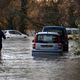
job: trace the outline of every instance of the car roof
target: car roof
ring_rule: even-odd
[[[6,31],[18,31],[16,30],[3,30]]]
[[[45,26],[42,28],[46,28],[44,27],[49,28],[57,28],[61,29],[66,27],[63,26]]]
[[[66,30],[79,30],[79,28],[66,28]]]
[[[59,33],[57,32],[38,32],[37,35],[42,34],[50,34],[59,35]]]

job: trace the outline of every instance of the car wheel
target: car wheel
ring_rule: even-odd
[[[64,47],[63,51],[68,52],[68,47]]]

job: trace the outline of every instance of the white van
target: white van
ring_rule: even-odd
[[[66,28],[68,36],[68,39],[79,39],[79,28]]]

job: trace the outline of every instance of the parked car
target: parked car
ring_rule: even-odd
[[[32,55],[34,55],[32,56],[39,54],[37,55],[42,54],[58,54],[56,53],[61,54],[62,54],[63,49],[61,41],[61,39],[60,35],[56,32],[38,32],[38,34],[37,32],[33,41]]]
[[[60,34],[61,38],[61,42],[63,47],[63,51],[69,52],[68,51],[68,37],[67,32],[65,27],[61,26],[44,26],[42,30],[44,32],[58,32]]]
[[[4,34],[5,34],[6,38],[27,38],[28,36],[24,34],[19,31],[15,30],[3,30]]]
[[[66,28],[68,36],[68,39],[79,39],[79,28]]]

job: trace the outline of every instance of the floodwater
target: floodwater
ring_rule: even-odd
[[[38,58],[34,59],[32,56],[31,50],[32,48],[32,41],[31,37],[30,39],[24,40],[7,40],[3,41],[2,59],[2,64],[0,64],[0,80],[80,80],[80,58],[79,56],[75,56],[73,55],[73,51],[74,51],[72,47],[75,45],[74,41],[70,41],[69,44],[70,42],[69,48],[70,46],[69,53],[66,53],[62,56],[50,57]]]

